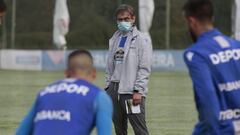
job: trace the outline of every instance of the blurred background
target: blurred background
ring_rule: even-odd
[[[8,8],[5,18],[4,25],[0,30],[2,35],[1,42],[1,48],[16,49],[55,49],[52,39],[54,9],[55,5],[55,0],[23,0],[19,1],[13,0],[5,0]],[[138,0],[68,0],[67,2],[69,10],[70,18],[69,32],[66,37],[68,49],[84,48],[91,49],[107,49],[108,45],[108,40],[116,29],[115,13],[115,9],[122,3],[130,4],[134,7],[137,14],[138,14]],[[181,9],[186,0],[154,0],[155,8],[152,24],[150,31],[154,49],[182,49],[187,47],[191,43],[182,14]],[[213,0],[215,8],[215,24],[222,32],[228,35],[231,35],[231,10],[232,0]],[[13,10],[15,13],[13,16]]]

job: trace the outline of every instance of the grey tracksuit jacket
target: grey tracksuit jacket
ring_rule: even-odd
[[[148,91],[148,86],[149,77],[151,72],[152,58],[152,45],[151,40],[150,38],[139,31],[138,31],[136,27],[133,27],[132,31],[129,31],[132,33],[128,33],[128,37],[127,40],[125,44],[125,50],[121,74],[118,93],[121,94],[132,94],[133,90],[137,90],[145,96],[147,95]],[[106,86],[107,88],[112,80],[111,79],[111,78],[113,74],[115,66],[114,61],[114,55],[119,45],[119,38],[121,38],[121,34],[120,31],[116,31],[112,37],[109,41],[109,49],[107,61],[106,72]]]

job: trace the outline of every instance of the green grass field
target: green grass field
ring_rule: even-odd
[[[187,135],[191,134],[192,129],[197,119],[197,115],[195,110],[193,98],[191,82],[186,72],[153,72],[149,84],[149,94],[147,98],[146,110],[147,116],[147,122],[150,134],[151,135]],[[55,80],[58,80],[64,77],[62,72],[47,72],[25,71],[10,71],[0,70],[0,135],[12,135],[15,131],[21,120],[27,112],[33,102],[38,91],[44,86],[50,83]],[[100,72],[99,71],[97,79],[94,83],[103,88],[104,84],[104,73]],[[130,135],[133,135],[133,131],[129,125]]]

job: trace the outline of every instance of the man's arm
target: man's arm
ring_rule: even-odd
[[[96,113],[96,122],[97,134],[100,135],[111,135],[112,133],[112,117],[113,109],[112,102],[109,96],[103,91],[97,95],[97,97],[95,101]]]
[[[105,91],[109,87],[109,84],[110,84],[110,78],[111,78],[111,75],[110,75],[110,68],[108,63],[109,63],[109,59],[111,59],[109,58],[109,54],[108,54],[108,57],[107,58],[106,70],[105,70],[105,81],[106,81],[106,84],[105,84]],[[109,53],[109,52],[108,52]]]
[[[191,52],[186,52],[184,55],[185,63],[187,64],[193,84],[195,97],[195,101],[197,105],[198,110],[201,121],[206,125],[207,125],[207,129],[210,133],[212,135],[218,135],[220,134],[219,123],[219,114],[220,110],[219,103],[214,85],[211,73],[206,61],[204,58],[198,55]]]
[[[148,81],[149,81],[149,77],[151,72],[152,58],[152,44],[150,39],[148,38],[144,38],[146,39],[141,39],[141,43],[140,44],[138,58],[139,56],[139,62],[137,74],[135,83],[134,87],[134,91],[135,90],[139,91],[139,93],[144,93],[144,91],[147,87]]]
[[[36,112],[36,104],[35,102],[25,118],[23,120],[18,128],[16,132],[16,135],[31,135],[32,130],[33,126],[33,123]]]
[[[111,56],[111,52],[112,48],[111,47],[112,41],[110,38],[109,43],[109,47],[107,56],[107,60],[105,74],[105,82],[106,80],[105,88],[106,90],[109,86],[111,77],[111,72],[112,72],[111,70],[112,66],[111,68],[113,61],[112,63],[112,58],[110,58],[114,56]]]

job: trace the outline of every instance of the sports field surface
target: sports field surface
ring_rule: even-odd
[[[192,85],[187,72],[153,72],[149,84],[149,94],[147,98],[146,111],[148,128],[149,128],[150,135],[187,135],[191,134],[194,125],[197,119],[197,114],[195,110],[193,97],[192,90]],[[46,85],[56,80],[62,79],[64,76],[62,72],[28,71],[12,71],[0,70],[0,135],[13,135],[17,127],[24,116],[32,104],[35,98],[38,91]],[[104,73],[99,71],[95,84],[101,87],[105,86],[104,85]],[[129,126],[130,134],[128,135],[134,135],[131,126]],[[95,132],[92,133],[95,135]]]

